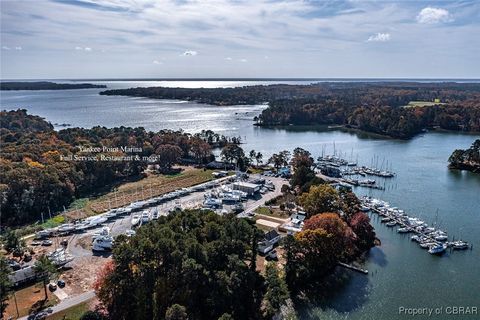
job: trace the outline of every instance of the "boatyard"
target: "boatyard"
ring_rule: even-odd
[[[113,208],[104,213],[79,220],[66,223],[54,228],[46,229],[37,232],[33,239],[28,240],[27,244],[31,246],[36,254],[45,254],[56,267],[63,269],[60,279],[66,283],[65,288],[59,288],[53,292],[61,300],[91,290],[96,275],[103,265],[110,260],[110,252],[117,236],[124,235],[128,237],[134,235],[141,226],[183,209],[194,209],[211,210],[220,215],[231,213],[236,214],[240,217],[253,217],[256,209],[267,201],[279,195],[282,185],[287,181],[279,177],[264,177],[260,175],[253,175],[248,178],[244,175],[230,175],[226,172],[221,172],[218,179],[174,191],[152,198],[141,201],[134,202],[124,207]],[[21,266],[21,270],[31,269],[35,259]]]

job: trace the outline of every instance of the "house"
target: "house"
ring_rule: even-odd
[[[276,230],[272,230],[268,232],[264,235],[264,240],[268,241],[269,242],[273,245],[275,245],[280,239],[280,235]]]
[[[37,277],[37,276],[33,267],[34,266],[30,266],[23,268],[13,272],[13,273],[9,275],[9,278],[13,286],[17,286],[30,282],[34,281]]]
[[[265,254],[271,251],[281,238],[279,233],[275,230],[268,231],[270,232],[265,233],[263,240],[258,243],[258,245],[257,249],[259,253],[264,254]]]
[[[260,191],[261,186],[260,185],[246,182],[236,182],[234,183],[233,184],[233,190],[239,190],[247,193],[248,195],[252,195]]]
[[[272,250],[273,248],[273,244],[272,244],[268,241],[262,241],[258,243],[257,249],[260,254],[265,254]]]

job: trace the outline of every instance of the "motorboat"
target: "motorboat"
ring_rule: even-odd
[[[159,214],[158,209],[156,208],[152,210],[151,213],[151,219],[154,220],[158,220],[160,215]]]
[[[42,230],[35,233],[35,239],[42,239],[50,237],[52,235],[52,231],[48,229],[44,230]]]
[[[445,244],[438,244],[431,246],[428,251],[431,255],[432,254],[438,255],[444,253],[447,247],[447,245]]]
[[[429,241],[425,241],[420,243],[420,247],[424,249],[428,249],[433,246],[437,245],[439,243]]]
[[[69,233],[74,231],[75,229],[75,225],[71,223],[65,223],[67,224],[63,224],[58,227],[57,230],[60,233]]]
[[[144,210],[141,215],[141,223],[144,224],[149,222],[150,220],[150,214],[148,210]]]
[[[403,228],[400,228],[396,231],[399,233],[407,233],[411,232],[411,229],[410,229],[406,227],[401,227]]]
[[[411,240],[416,242],[420,242],[421,238],[419,235],[413,235],[411,238]]]
[[[112,249],[114,240],[113,239],[111,236],[100,236],[93,241],[92,248],[93,251],[108,251]]]
[[[99,232],[92,235],[92,241],[93,241],[97,238],[103,236],[109,236],[110,234],[110,228],[108,227],[103,227]]]
[[[398,222],[392,221],[390,222],[389,222],[385,225],[389,227],[394,227],[397,223]]]
[[[112,219],[116,217],[117,215],[117,210],[115,209],[113,209],[103,214],[104,217],[108,219]]]
[[[436,235],[435,238],[434,236],[435,240],[440,241],[444,241],[448,240],[448,236],[444,234],[438,234],[440,235]]]
[[[136,226],[140,223],[140,219],[142,217],[138,214],[133,214],[131,220],[131,221],[132,226]]]
[[[381,222],[389,222],[393,219],[390,217],[385,217],[381,219]]]
[[[204,206],[212,207],[216,207],[221,206],[222,202],[220,199],[208,198],[204,201]]]
[[[137,232],[131,229],[127,229],[125,232],[125,234],[127,237],[131,237],[135,235],[136,233]]]
[[[469,247],[468,243],[464,241],[459,240],[451,243],[453,249],[456,250],[463,250],[468,248]]]
[[[85,219],[85,222],[88,222],[90,227],[96,227],[94,226],[100,225],[106,222],[107,220],[107,218],[106,217],[102,215],[97,215],[99,216],[96,216]]]

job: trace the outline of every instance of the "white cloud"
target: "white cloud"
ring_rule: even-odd
[[[2,49],[5,50],[10,50],[11,48],[7,46],[2,46]]]
[[[157,60],[153,60],[153,64],[159,65],[164,63],[162,62]]]
[[[390,40],[391,38],[390,34],[388,33],[377,33],[375,34],[370,36],[367,41],[370,42],[385,42]]]
[[[230,61],[234,60],[230,57],[226,57],[225,60]]]
[[[239,61],[243,63],[247,62],[247,59],[243,58],[239,60]]]
[[[433,24],[443,22],[448,22],[453,21],[453,19],[448,11],[441,8],[427,7],[422,9],[416,18],[419,23],[428,24]]]
[[[197,51],[191,50],[186,50],[185,52],[180,55],[185,56],[195,56],[199,53]]]
[[[17,46],[16,45],[15,50],[22,50],[22,47],[21,46]]]
[[[78,46],[77,46],[76,45],[75,50],[83,50],[83,48]]]
[[[88,47],[85,47],[84,50],[87,51],[92,51],[92,48]]]

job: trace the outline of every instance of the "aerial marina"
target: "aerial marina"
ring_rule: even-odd
[[[422,249],[428,249],[428,253],[438,255],[443,254],[448,247],[454,250],[474,249],[467,241],[453,239],[449,242],[447,232],[433,226],[430,226],[425,222],[415,217],[410,216],[400,209],[395,207],[391,207],[388,202],[373,198],[366,195],[360,199],[362,204],[362,211],[367,212],[372,212],[381,217],[381,222],[386,224],[387,227],[399,227],[397,230],[398,233],[413,233],[410,239],[415,242],[417,242]]]

